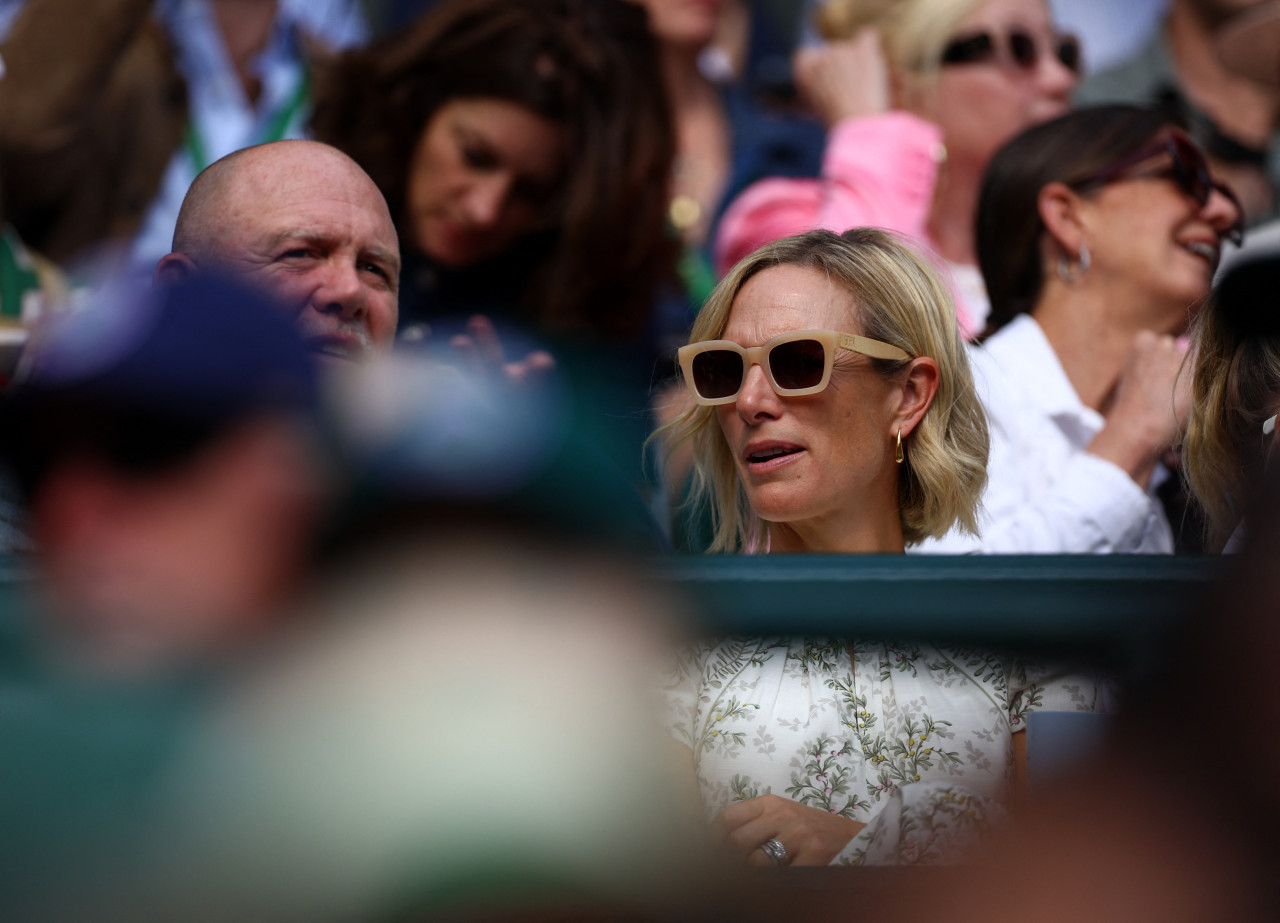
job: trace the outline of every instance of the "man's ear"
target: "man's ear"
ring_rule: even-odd
[[[1037,197],[1037,210],[1050,240],[1059,254],[1073,260],[1078,258],[1082,248],[1086,246],[1088,234],[1082,214],[1080,196],[1062,182],[1049,182],[1041,189]]]
[[[892,439],[900,432],[904,437],[914,430],[929,408],[936,396],[939,384],[939,371],[937,363],[932,357],[916,357],[911,361],[902,380],[902,390],[900,402],[891,424],[892,431],[889,435]]]
[[[162,258],[156,265],[153,275],[153,284],[157,285],[168,284],[176,284],[190,279],[199,269],[196,265],[187,255],[177,252],[171,252]]]

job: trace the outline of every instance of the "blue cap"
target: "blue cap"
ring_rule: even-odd
[[[317,373],[304,342],[293,327],[288,309],[244,283],[216,276],[200,275],[179,282],[148,287],[114,285],[101,290],[84,306],[52,317],[30,337],[9,390],[13,398],[28,402],[71,400],[90,406],[192,421],[228,420],[267,411],[309,410],[317,406]]]
[[[32,334],[0,404],[0,454],[22,493],[31,498],[53,465],[69,455],[95,458],[117,469],[140,474],[166,469],[192,456],[231,427],[255,417],[284,414],[319,421],[320,401],[316,368],[303,340],[292,325],[290,311],[260,292],[237,281],[204,275],[154,287],[115,284],[94,293],[84,305],[46,318]]]

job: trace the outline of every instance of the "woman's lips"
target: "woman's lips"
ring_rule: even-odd
[[[789,443],[775,442],[762,442],[749,445],[742,455],[750,472],[756,474],[768,473],[790,464],[797,459],[804,450],[801,446]]]
[[[1195,239],[1181,242],[1181,246],[1186,250],[1205,259],[1212,265],[1216,266],[1220,253],[1220,247],[1216,240],[1212,241],[1205,239]]]

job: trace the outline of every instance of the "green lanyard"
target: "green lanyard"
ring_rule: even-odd
[[[277,110],[265,128],[261,136],[255,143],[267,143],[281,140],[289,126],[308,101],[310,90],[310,77],[308,69],[304,66],[297,88],[284,106]],[[211,164],[203,142],[195,129],[194,122],[189,122],[184,138],[184,145],[196,169],[197,175]]]
[[[25,293],[40,288],[39,277],[26,259],[20,260],[19,255],[25,249],[11,226],[6,226],[0,236],[0,316],[7,318],[22,318],[22,305]]]
[[[695,311],[700,310],[717,283],[716,276],[708,258],[698,247],[685,246],[678,264],[678,271],[683,283],[686,294]]]

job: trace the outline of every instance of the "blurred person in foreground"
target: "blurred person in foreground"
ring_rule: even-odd
[[[751,554],[820,553],[902,553],[906,546],[954,528],[974,529],[986,474],[987,428],[948,291],[924,256],[890,232],[856,227],[840,235],[821,229],[768,244],[738,264],[718,286],[679,356],[694,405],[672,426],[672,438],[693,440],[697,492],[709,499],[717,529],[712,551]],[[1095,709],[1095,683],[1065,681],[1000,652],[875,639],[785,637],[710,639],[681,655],[666,688],[682,770],[696,780],[703,812],[734,855],[751,865],[932,864],[959,862],[999,819],[1021,786],[1025,715],[1039,708]]]
[[[1186,351],[1184,335],[1208,293],[1224,245],[1242,240],[1242,212],[1230,188],[1214,179],[1198,146],[1162,112],[1115,104],[1081,109],[1024,132],[996,154],[983,183],[977,226],[978,254],[992,303],[991,334],[972,353],[979,393],[992,423],[992,447],[979,536],[954,533],[922,551],[1009,553],[1172,553],[1176,538],[1160,490],[1176,486],[1163,460],[1182,434],[1189,402],[1188,378],[1177,379]]]
[[[126,286],[105,290],[85,309],[49,318],[28,347],[15,380],[3,397],[3,458],[25,500],[44,602],[55,646],[73,662],[108,672],[144,671],[214,654],[258,636],[298,586],[327,486],[314,432],[319,407],[315,372],[308,351],[278,306],[251,289],[208,275],[150,290]]]
[[[1280,724],[1280,698],[1274,693],[1275,652],[1280,646],[1280,620],[1275,591],[1276,560],[1280,559],[1280,477],[1272,458],[1236,510],[1248,524],[1237,553],[1226,558],[1219,576],[1188,601],[1187,614],[1162,625],[1157,640],[1143,651],[1145,667],[1115,721],[1108,745],[1097,758],[1038,797],[1019,825],[992,842],[992,851],[954,880],[905,904],[904,919],[1095,921],[1126,923],[1197,923],[1204,920],[1274,921],[1280,894],[1275,870],[1280,859],[1275,832],[1280,823],[1280,799],[1269,778],[1254,771],[1280,760],[1280,745],[1271,730]],[[1170,748],[1171,735],[1186,736],[1192,748]],[[1253,428],[1252,435],[1271,444],[1273,437]],[[1002,898],[996,907],[986,898],[997,889]]]
[[[1209,549],[1235,552],[1242,548],[1247,528],[1243,515],[1255,506],[1276,444],[1276,414],[1280,409],[1280,324],[1276,320],[1275,298],[1280,286],[1280,259],[1272,257],[1239,263],[1223,277],[1193,328],[1194,360],[1192,375],[1192,401],[1182,469],[1192,490],[1206,510]]]
[[[762,243],[818,226],[838,231],[855,226],[880,226],[905,233],[928,245],[941,257],[951,277],[959,321],[968,338],[981,332],[988,310],[978,266],[973,227],[983,170],[998,147],[1021,130],[1067,111],[1079,66],[1079,51],[1073,38],[1056,33],[1044,0],[830,0],[821,6],[817,19],[828,43],[799,50],[795,62],[796,86],[829,128],[820,176],[803,179],[769,178],[748,187],[726,210],[718,232],[715,257],[721,274]]]
[[[60,871],[59,884],[35,895],[38,905],[70,919],[297,920],[500,919],[707,919],[727,905],[660,758],[662,733],[654,686],[681,607],[645,580],[591,487],[601,475],[591,453],[561,448],[554,397],[529,389],[513,395],[503,382],[408,352],[352,368],[333,414],[333,442],[350,486],[295,618],[227,670],[146,792],[144,815],[119,848]],[[551,460],[558,476],[540,479]]]

